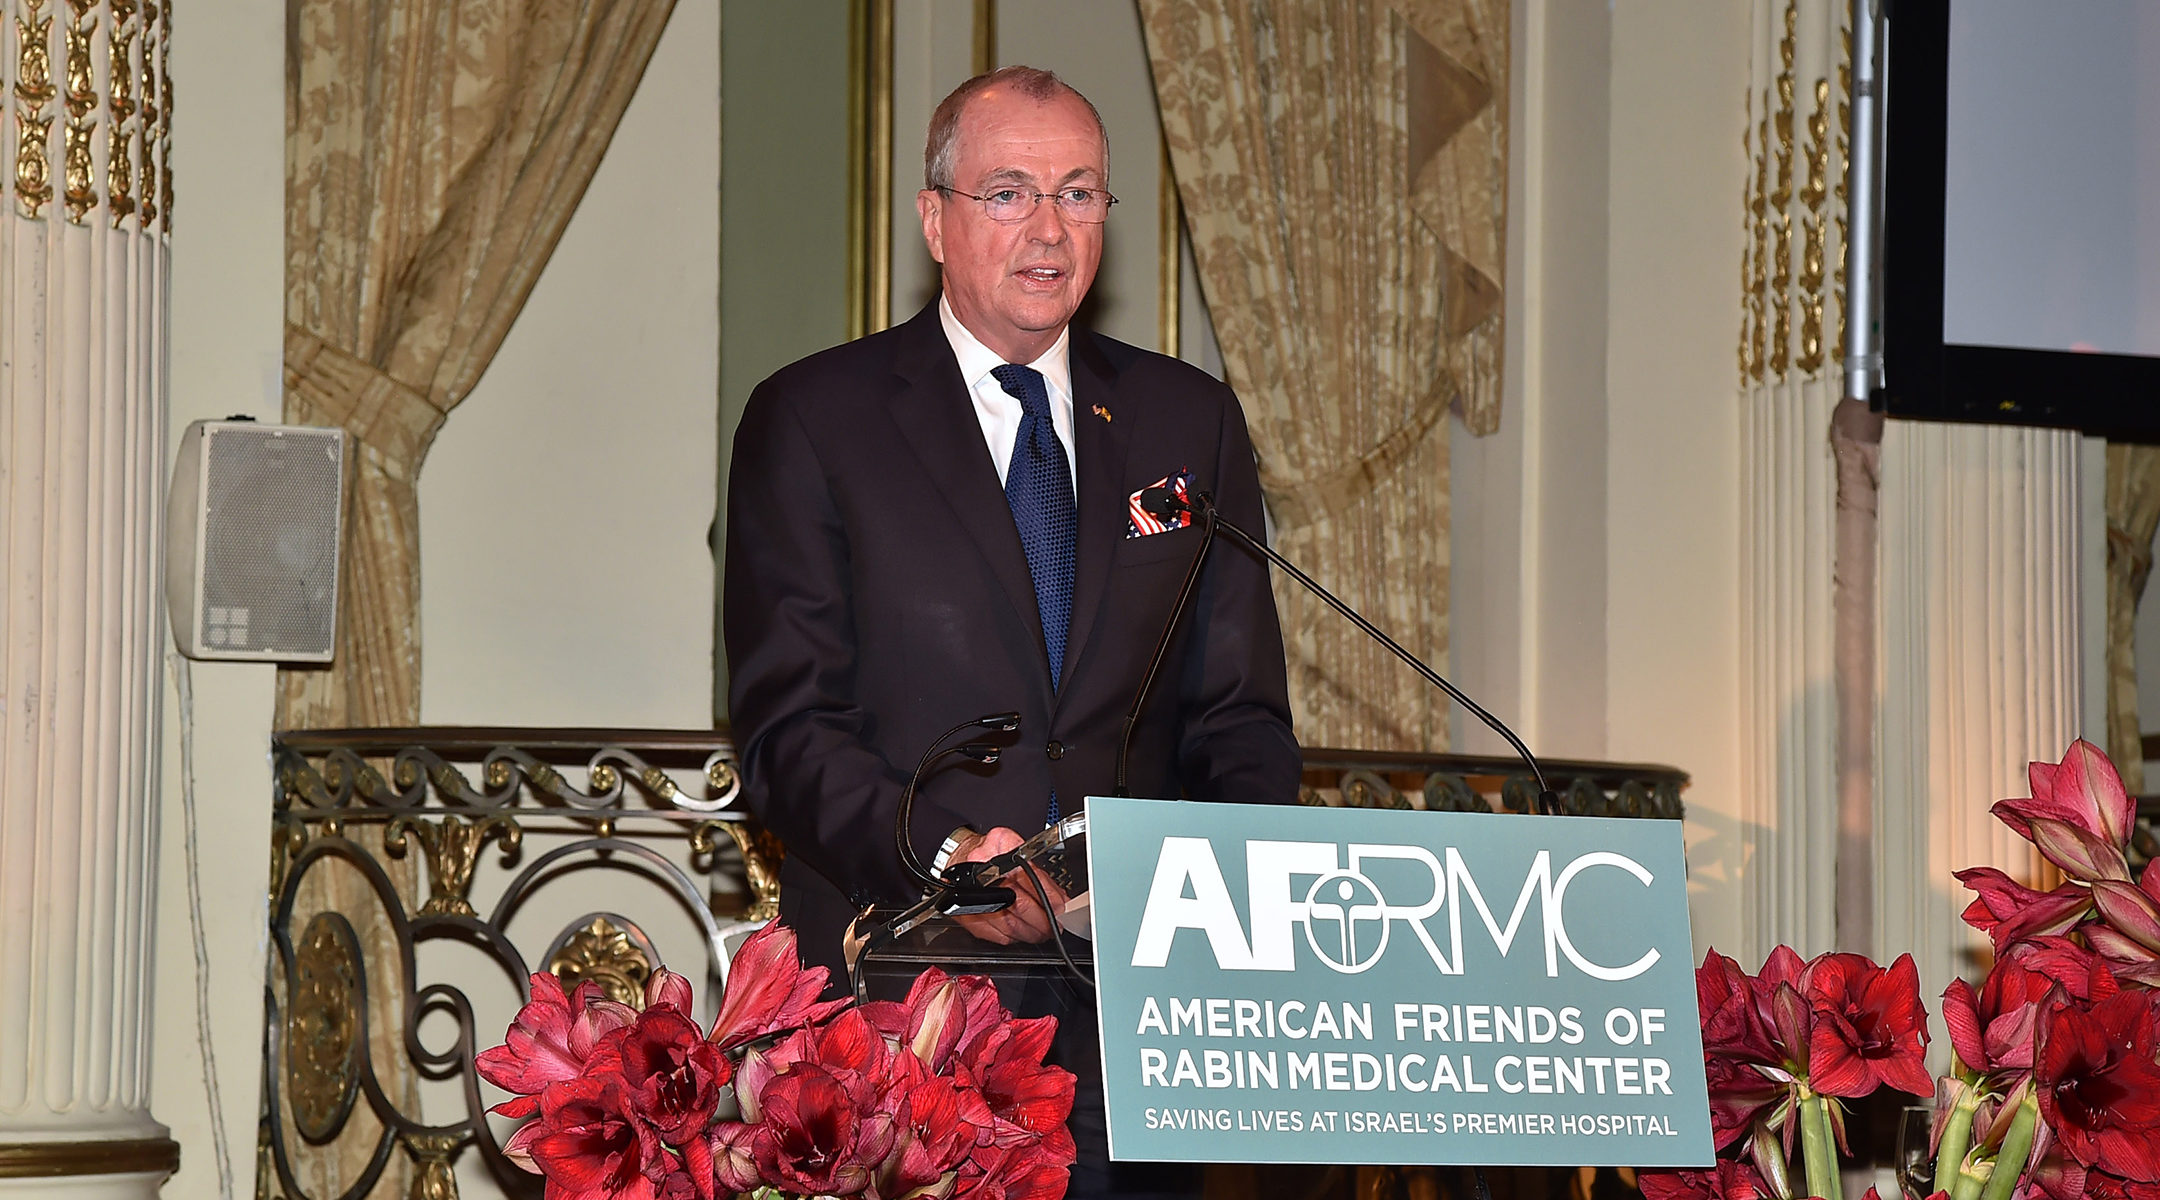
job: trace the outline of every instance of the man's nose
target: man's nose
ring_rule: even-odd
[[[1029,236],[1035,240],[1053,244],[1064,240],[1069,234],[1069,220],[1053,196],[1043,196],[1036,200],[1025,224]]]

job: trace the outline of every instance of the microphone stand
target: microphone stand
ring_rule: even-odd
[[[1560,799],[1547,782],[1541,766],[1521,739],[1506,725],[1283,556],[1222,515],[1208,492],[1196,492],[1194,504],[1181,500],[1168,488],[1154,487],[1142,492],[1141,506],[1157,517],[1192,511],[1207,521],[1210,537],[1218,528],[1280,569],[1383,646],[1506,740],[1528,767],[1538,786],[1538,808],[1546,815],[1561,815]],[[1199,564],[1197,558],[1192,572],[1197,573]]]
[[[1154,648],[1150,662],[1123,722],[1115,765],[1113,796],[1128,798],[1127,771],[1131,740],[1144,703],[1159,672],[1178,624],[1188,607],[1216,532],[1218,521],[1213,505],[1208,505],[1201,517],[1203,525],[1202,540],[1188,567],[1171,613]],[[1189,507],[1159,513],[1149,510],[1155,516],[1170,516],[1179,511],[1191,511]],[[1166,488],[1154,488],[1150,492],[1158,491],[1176,501],[1175,493]],[[1143,494],[1143,507],[1148,505],[1149,495]]]
[[[948,748],[944,744],[965,731],[980,728],[1009,732],[1019,728],[1021,717],[1016,711],[993,714],[960,723],[935,740],[925,752],[901,797],[896,814],[894,836],[899,857],[906,873],[936,901],[936,910],[947,915],[1002,911],[1016,900],[1012,889],[946,881],[932,874],[916,853],[911,839],[913,803],[922,781],[932,764],[951,754],[962,754],[986,764],[997,762],[1000,748],[987,743],[970,743]]]

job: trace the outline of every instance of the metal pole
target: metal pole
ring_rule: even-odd
[[[1851,115],[1846,260],[1844,396],[1863,402],[1868,401],[1881,376],[1880,255],[1882,200],[1882,57],[1883,35],[1881,0],[1851,0],[1853,84]]]

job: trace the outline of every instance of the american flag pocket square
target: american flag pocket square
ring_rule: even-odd
[[[1152,488],[1167,487],[1182,501],[1190,504],[1193,475],[1189,470],[1181,470],[1132,493],[1128,499],[1128,539],[1152,535],[1190,526],[1194,515],[1189,511],[1180,512],[1169,518],[1158,517],[1146,511],[1142,504],[1142,496]]]

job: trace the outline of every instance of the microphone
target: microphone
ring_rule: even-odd
[[[1123,722],[1116,759],[1112,796],[1131,796],[1126,780],[1131,741],[1144,703],[1159,672],[1176,629],[1188,607],[1216,531],[1216,522],[1211,505],[1203,520],[1203,535],[1182,582],[1172,610],[1155,644],[1149,664]],[[1142,508],[1156,518],[1168,520],[1190,510],[1169,487],[1157,485],[1144,490],[1141,495]]]
[[[1208,492],[1196,492],[1197,505],[1183,500],[1167,487],[1157,486],[1143,490],[1140,505],[1153,516],[1170,517],[1191,511],[1207,522],[1210,535],[1219,528],[1282,570],[1417,672],[1424,679],[1440,689],[1504,739],[1525,763],[1538,785],[1540,812],[1556,816],[1561,814],[1559,797],[1549,786],[1539,763],[1514,731],[1308,575],[1254,536],[1221,515]]]
[[[954,894],[946,898],[956,906],[942,909],[947,912],[994,912],[1010,906],[1015,896],[1009,888],[956,888],[934,876],[916,854],[911,838],[913,802],[931,765],[950,755],[959,754],[985,764],[995,764],[1001,752],[999,747],[986,742],[971,742],[956,746],[945,746],[955,737],[972,729],[986,729],[1008,732],[1019,729],[1022,715],[1010,711],[986,715],[959,723],[931,743],[922,756],[901,797],[896,815],[894,838],[904,870],[924,891]]]

